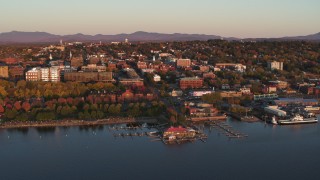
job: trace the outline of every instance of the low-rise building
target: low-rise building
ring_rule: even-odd
[[[240,72],[245,72],[246,68],[246,66],[241,64],[231,63],[216,63],[215,68],[220,69],[230,69]]]
[[[283,70],[283,62],[280,62],[274,61],[272,62],[268,62],[268,68],[271,70]]]
[[[147,69],[147,63],[145,62],[140,61],[138,62],[137,63],[137,68],[140,69]]]
[[[25,68],[21,66],[10,66],[9,69],[9,76],[10,78],[16,80],[25,78],[24,77],[24,72]]]
[[[161,76],[160,76],[156,74],[155,74],[153,78],[155,82],[160,82],[161,80]]]
[[[87,66],[83,66],[81,67],[81,71],[90,72],[106,72],[106,66],[102,65],[92,64],[88,64]]]
[[[248,88],[242,87],[244,88],[240,88],[239,91],[243,94],[251,94],[251,90],[252,89]]]
[[[177,67],[190,67],[191,65],[191,60],[189,59],[178,59],[176,62]]]
[[[191,96],[196,97],[201,97],[206,94],[210,94],[214,92],[215,91],[209,90],[193,90],[195,91],[191,91],[190,94]]]
[[[306,106],[317,106],[319,103],[317,99],[311,99],[295,98],[279,98],[276,100],[274,100],[275,104],[279,106],[287,106],[289,104],[298,104]]]
[[[269,86],[265,86],[262,90],[263,93],[267,94],[268,93],[272,93],[277,91],[277,87],[272,85],[267,85]]]
[[[202,78],[194,77],[188,77],[184,78],[181,78],[180,81],[180,88],[184,90],[185,89],[190,88],[194,89],[192,88],[202,88],[203,86],[203,80]]]
[[[114,81],[112,77],[112,72],[65,72],[64,76],[64,80],[66,81],[83,82],[96,82],[100,81],[107,82],[112,82]]]
[[[190,128],[185,128],[181,126],[177,127],[171,127],[164,131],[163,136],[163,138],[171,140],[178,138],[190,138],[195,137],[195,130],[194,130]]]
[[[278,81],[269,81],[270,84],[275,86],[279,89],[286,89],[288,86],[288,82],[284,81],[281,81],[277,80]]]
[[[203,73],[203,78],[208,78],[213,79],[217,76],[212,72],[207,72],[209,73]]]
[[[0,65],[0,78],[8,78],[9,76],[8,66],[6,65]]]

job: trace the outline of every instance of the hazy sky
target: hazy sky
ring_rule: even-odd
[[[56,34],[72,34],[76,33],[93,34],[107,34],[130,33],[137,31],[142,31],[168,33],[194,33],[219,35],[227,37],[275,37],[312,34],[320,32],[320,0],[156,0],[56,0],[0,0],[0,32],[6,32],[14,30],[21,31],[44,31]]]

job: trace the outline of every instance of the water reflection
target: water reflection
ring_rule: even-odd
[[[92,125],[90,126],[86,125],[84,126],[80,126],[77,128],[81,131],[87,131],[85,132],[90,131],[103,131],[104,129],[104,125]]]
[[[56,127],[39,127],[35,128],[37,132],[41,135],[50,135],[55,133],[56,129]]]
[[[7,132],[10,134],[17,134],[15,133],[21,134],[25,136],[27,136],[29,131],[29,128],[10,128],[12,129],[7,129]]]

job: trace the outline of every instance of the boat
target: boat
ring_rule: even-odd
[[[275,116],[273,116],[271,120],[271,124],[275,125],[279,124],[278,123]]]
[[[291,119],[282,120],[278,120],[278,124],[283,125],[299,124],[315,123],[317,123],[318,122],[317,117],[315,117],[305,118],[299,114],[296,114],[296,115],[290,118]]]

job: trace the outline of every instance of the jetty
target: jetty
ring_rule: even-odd
[[[211,128],[217,128],[222,131],[223,131],[226,136],[230,138],[244,138],[249,136],[247,135],[242,133],[235,130],[229,125],[223,122],[211,121],[206,123],[210,126],[209,127],[211,131]]]

